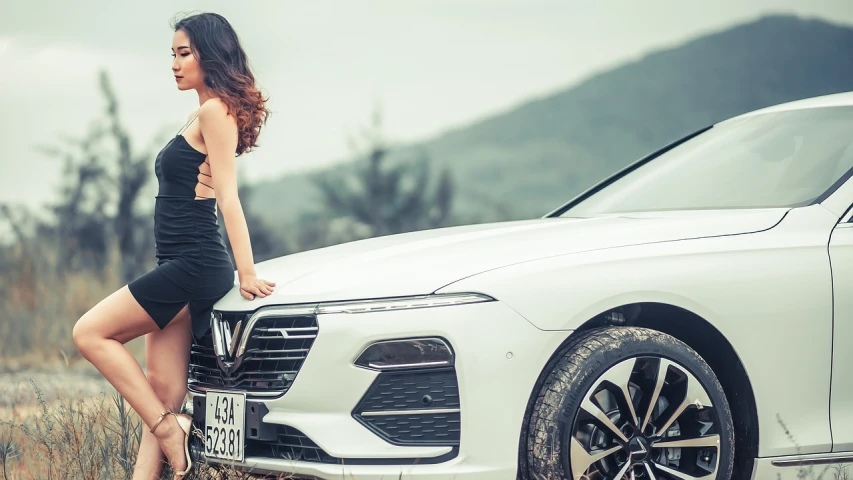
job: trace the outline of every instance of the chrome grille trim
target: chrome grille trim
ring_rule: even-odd
[[[318,327],[297,327],[285,329],[263,327],[259,327],[254,330],[262,332],[268,332],[273,331],[278,332],[282,330],[303,332],[304,331],[311,331],[315,332],[318,331]]]
[[[252,338],[257,339],[278,339],[282,338],[291,339],[303,339],[316,338],[316,335],[304,335],[300,336],[294,335],[286,335],[288,336],[280,335],[276,335],[272,336],[256,336]]]
[[[198,341],[194,341],[191,350],[188,387],[190,391],[205,392],[210,390],[246,392],[248,397],[275,397],[284,394],[291,386],[309,353],[319,330],[314,309],[287,307],[267,307],[253,312],[214,312],[214,322],[218,322],[220,317],[225,317],[231,326],[241,324],[240,336],[235,338],[237,348],[218,356],[214,344],[216,338],[214,328]]]
[[[258,391],[248,390],[240,390],[240,392],[245,392],[248,398],[255,397],[253,398],[264,397],[275,397],[281,395],[281,392]],[[190,389],[190,393],[205,393],[208,391],[227,391],[227,389],[210,387],[207,387],[199,385],[192,385]]]
[[[413,415],[436,414],[445,414],[460,413],[461,409],[455,408],[457,409],[429,409],[407,410],[398,410],[376,411],[369,411],[361,412],[360,415],[368,417],[371,416],[381,416],[404,415]]]
[[[250,316],[244,329],[248,332],[252,332],[255,328],[256,323],[262,319],[272,317],[301,317],[310,316],[314,318],[316,324],[316,306],[310,305],[308,306],[287,306],[264,308],[260,309]],[[245,353],[246,345],[249,340],[250,335],[242,335],[236,355],[239,357]],[[312,336],[307,336],[304,338],[316,338],[316,334]]]

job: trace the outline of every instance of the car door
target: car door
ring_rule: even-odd
[[[833,328],[833,361],[831,385],[830,414],[834,452],[853,451],[853,215],[847,213],[833,230],[829,244],[829,252],[832,270],[834,299]]]
[[[853,452],[853,173],[849,170],[853,163],[853,141],[841,153],[838,165],[839,171],[846,170],[838,183],[838,188],[820,202],[823,207],[840,219],[831,231],[828,246],[832,278],[833,300],[833,341],[830,404],[830,423],[833,441],[833,452]]]

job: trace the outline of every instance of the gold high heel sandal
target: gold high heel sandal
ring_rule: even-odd
[[[192,417],[186,414],[177,414],[168,410],[161,413],[158,419],[150,430],[152,434],[162,421],[166,415],[174,415],[179,426],[184,433],[184,447],[187,464],[186,470],[180,472],[176,471],[174,475],[183,477],[192,469],[192,461],[189,449],[189,443],[190,433],[192,430]]]

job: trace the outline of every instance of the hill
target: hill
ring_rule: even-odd
[[[653,52],[636,61],[590,77],[580,83],[414,145],[401,146],[395,158],[402,162],[413,148],[425,148],[437,166],[450,165],[457,192],[454,208],[462,222],[470,222],[538,217],[555,208],[605,176],[670,141],[709,124],[762,107],[808,97],[853,90],[853,29],[820,21],[775,14],[690,41],[678,47]],[[269,204],[278,206],[268,221],[284,230],[304,212],[318,208],[318,194],[310,179],[315,175],[345,175],[351,167],[350,162],[322,171],[289,176],[257,184],[252,201],[268,210]]]

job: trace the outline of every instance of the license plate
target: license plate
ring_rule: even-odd
[[[245,426],[245,393],[231,393],[208,391],[206,395],[205,428],[205,455],[209,457],[240,461],[244,460]]]

